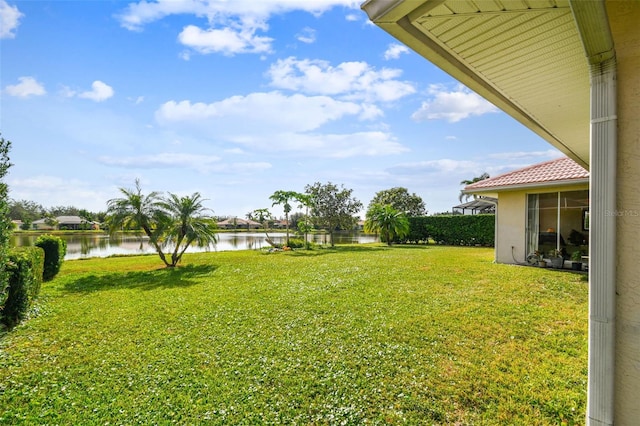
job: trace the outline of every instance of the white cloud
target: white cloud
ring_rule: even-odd
[[[361,19],[361,15],[350,13],[345,16],[345,18],[347,21],[354,22],[358,21]],[[364,22],[368,22],[368,20]]]
[[[171,101],[164,103],[156,112],[156,119],[163,127],[182,134],[194,134],[197,138],[231,142],[263,152],[277,152],[328,158],[342,158],[360,156],[381,156],[404,152],[408,150],[388,133],[377,131],[363,131],[340,133],[323,133],[318,131],[322,126],[343,118],[354,117],[362,119],[377,117],[381,112],[374,106],[336,100],[326,96],[307,96],[300,94],[287,96],[279,92],[253,93],[246,96],[236,96],[209,104],[186,101],[177,102]]]
[[[109,197],[109,193],[106,189],[97,187],[94,183],[77,179],[66,179],[56,176],[46,175],[38,175],[22,179],[13,179],[9,181],[9,185],[11,192],[11,197],[15,199],[35,200],[44,206],[76,206],[85,208],[91,211],[105,211],[106,201]]]
[[[144,25],[171,15],[180,14],[190,14],[207,18],[211,22],[225,23],[233,19],[239,19],[246,22],[255,21],[265,21],[273,15],[299,10],[311,13],[317,16],[337,6],[341,6],[358,10],[360,2],[356,0],[251,0],[159,0],[155,1],[143,0],[136,3],[130,3],[122,14],[118,16],[123,27],[132,30],[140,30]]]
[[[384,53],[384,59],[387,60],[394,59],[398,59],[401,54],[406,54],[411,51],[404,45],[395,43],[389,45],[387,49]]]
[[[388,69],[376,70],[365,62],[344,62],[335,67],[330,65],[328,61],[316,60],[299,60],[293,57],[276,61],[266,73],[271,80],[270,85],[278,88],[311,94],[338,95],[347,99],[371,101],[394,101],[415,92],[415,88],[410,83],[397,80],[403,71],[396,69]]]
[[[269,169],[271,166],[268,162],[240,163],[234,163],[226,164],[221,162],[221,158],[217,156],[180,153],[159,153],[159,154],[135,156],[133,157],[101,157],[97,160],[104,165],[138,169],[172,169],[177,168],[192,169],[204,174],[214,172],[228,172],[226,173],[257,171]]]
[[[178,38],[182,44],[202,54],[214,53],[218,52],[228,55],[232,55],[238,53],[265,53],[270,51],[272,39],[267,37],[262,37],[255,35],[255,31],[244,29],[228,28],[203,30],[193,25],[189,25],[183,29]],[[184,58],[189,60],[188,53]]]
[[[312,157],[313,159],[328,158],[343,159],[348,158],[369,157],[395,155],[407,152],[408,148],[397,142],[393,136],[387,133],[371,131],[340,134],[316,134],[284,133],[266,136],[254,135],[251,139],[238,140],[237,142],[254,149],[266,152],[273,152],[274,148],[273,139],[278,141],[276,149],[278,153]]]
[[[79,96],[77,97],[89,99],[97,102],[101,102],[112,97],[114,94],[114,90],[108,85],[101,81],[97,80],[92,83],[92,90],[83,92],[77,95]]]
[[[0,39],[7,38],[15,38],[15,31],[19,25],[21,17],[25,16],[18,10],[17,6],[11,6],[4,0],[0,0]]]
[[[449,175],[449,181],[452,177],[451,174],[462,175],[473,173],[481,167],[477,162],[465,160],[440,159],[438,160],[432,160],[399,164],[387,169],[395,174],[409,174],[413,175],[417,174],[421,175],[428,174],[442,174]]]
[[[441,85],[432,85],[429,90],[430,99],[422,103],[421,108],[412,114],[412,118],[416,121],[433,120],[444,119],[451,123],[457,122],[471,116],[479,116],[488,113],[492,113],[499,112],[499,109],[475,93],[460,84],[454,90],[450,91],[445,87]]]
[[[559,158],[565,155],[563,153],[555,149],[548,149],[550,150],[538,151],[530,151],[508,152],[489,154],[488,157],[493,159],[504,160],[516,160],[529,159],[537,161],[545,158],[550,159]]]
[[[191,25],[184,28],[179,37],[180,42],[202,54],[221,53],[228,55],[239,53],[265,53],[271,51],[272,38],[258,35],[258,32],[268,32],[268,20],[274,15],[299,10],[318,15],[336,6],[342,6],[354,9],[359,8],[359,2],[351,0],[235,0],[231,1],[219,0],[163,0],[151,1],[143,0],[137,3],[131,3],[118,17],[122,26],[130,30],[140,31],[147,24],[171,15],[186,14],[208,18],[208,28],[201,28]],[[183,53],[181,57],[188,59],[189,55]]]
[[[387,133],[371,131],[373,132],[359,132],[343,134],[303,134],[285,133],[277,135],[278,144],[277,151],[311,156],[315,158],[334,158],[339,159],[359,157],[368,157],[394,155],[409,151],[406,147],[397,142],[393,136]],[[272,138],[256,136],[252,140],[244,141],[244,143],[258,149],[273,150]]]
[[[32,96],[38,96],[45,95],[46,91],[43,85],[34,78],[32,77],[26,76],[24,77],[18,77],[19,83],[15,85],[8,85],[5,87],[5,91],[8,95],[18,97],[26,98]]]
[[[60,96],[67,98],[69,98],[73,97],[77,95],[77,92],[69,87],[63,85],[58,92]]]
[[[313,28],[306,27],[296,35],[297,40],[307,44],[311,44],[315,42],[316,40],[316,32]]]
[[[161,124],[168,125],[172,123],[186,123],[190,126],[199,125],[209,127],[213,135],[229,133],[265,134],[289,131],[294,132],[304,132],[316,129],[324,124],[348,116],[356,116],[369,113],[369,108],[353,102],[340,101],[326,96],[307,96],[300,94],[287,96],[279,92],[260,92],[242,96],[235,96],[208,104],[198,103],[169,101],[163,104],[156,112],[156,119]]]

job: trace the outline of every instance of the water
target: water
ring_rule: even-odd
[[[113,237],[103,234],[65,234],[59,236],[67,242],[67,252],[64,260],[97,257],[107,257],[113,255],[126,255],[155,253],[154,249],[149,245],[146,237],[119,234]],[[265,240],[265,234],[256,232],[218,233],[218,243],[208,248],[190,247],[187,252],[242,250],[257,250],[271,247]],[[344,233],[334,233],[334,244],[369,243],[379,241],[377,236],[358,232]],[[13,234],[10,241],[11,246],[32,246],[38,235],[28,234]],[[309,234],[308,239],[318,244],[328,244],[329,240],[328,234]],[[283,244],[286,238],[285,233],[269,233],[270,238],[276,243]]]

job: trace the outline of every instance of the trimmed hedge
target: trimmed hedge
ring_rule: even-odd
[[[47,234],[39,236],[35,242],[35,246],[40,247],[44,250],[44,264],[43,281],[49,281],[57,275],[63,262],[66,251],[66,242],[59,237]]]
[[[8,273],[8,286],[6,290],[6,298],[3,302],[1,308],[1,321],[10,329],[20,322],[24,318],[34,299],[38,296],[43,279],[44,260],[45,256],[43,248],[37,247],[25,247],[11,250],[8,255],[7,271]]]
[[[410,229],[409,235],[400,242],[413,243],[427,243],[432,240],[439,244],[472,246],[476,245],[489,246],[494,246],[495,242],[495,215],[485,214],[483,215],[448,215],[413,217],[409,217]]]

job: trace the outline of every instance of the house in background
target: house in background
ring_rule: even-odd
[[[217,223],[218,228],[223,229],[258,229],[262,228],[262,224],[258,222],[251,220],[234,217],[228,218],[224,220]]]
[[[594,0],[367,0],[361,5],[372,22],[514,118],[572,159],[590,171],[589,198],[589,345],[587,406],[586,421],[588,425],[636,425],[640,416],[640,265],[638,261],[640,226],[640,119],[640,1]]]
[[[100,225],[98,222],[90,221],[78,216],[59,216],[54,219],[55,225],[48,224],[49,220],[44,218],[37,220],[32,223],[32,229],[37,230],[96,230],[100,229]]]
[[[568,255],[578,250],[587,255],[589,235],[588,225],[589,201],[589,172],[567,156],[527,167],[465,186],[464,193],[497,199],[495,251],[495,260],[500,263],[525,263],[529,254],[538,251],[544,255],[555,249],[562,250]]]

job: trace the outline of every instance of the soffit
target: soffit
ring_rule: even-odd
[[[577,162],[588,167],[589,161],[589,83],[588,64],[569,4],[568,0],[395,0],[370,0],[362,6],[374,22],[429,60],[530,128]]]

